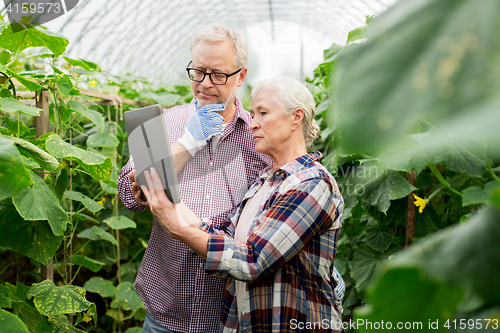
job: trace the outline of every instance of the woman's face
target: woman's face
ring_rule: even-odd
[[[287,143],[293,133],[292,129],[293,115],[286,112],[281,107],[276,101],[272,91],[267,90],[264,88],[257,92],[257,94],[252,98],[250,113],[252,117],[252,121],[250,125],[257,151],[265,154],[273,158],[279,157],[287,148]]]

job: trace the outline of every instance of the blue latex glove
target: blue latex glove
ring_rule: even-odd
[[[224,118],[218,112],[225,110],[225,104],[209,104],[202,107],[193,114],[187,123],[184,135],[178,139],[179,143],[184,146],[191,156],[193,156],[207,144],[213,137],[222,135],[223,131],[223,125]],[[197,101],[195,105],[197,108]]]
[[[334,272],[333,270],[332,277],[333,279],[335,284],[334,293],[334,297],[335,307],[338,313],[341,314],[343,313],[343,309],[342,302],[344,297],[345,291],[345,284],[343,279],[340,274],[334,266]]]

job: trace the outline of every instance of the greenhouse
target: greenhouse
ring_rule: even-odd
[[[366,332],[392,330],[454,332],[498,332],[500,317],[500,2],[496,0],[232,0],[139,1],[135,0],[3,0],[0,23],[0,332],[175,332]]]

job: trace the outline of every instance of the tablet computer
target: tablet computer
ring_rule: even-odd
[[[166,194],[170,201],[176,204],[181,201],[177,178],[164,115],[163,108],[160,104],[150,106],[128,111],[124,113],[124,118],[128,135],[128,140],[129,150],[135,164],[136,176],[136,181],[140,187],[144,185],[148,187],[144,173],[152,167],[156,169],[161,179]],[[142,194],[143,201],[146,201],[144,194]]]

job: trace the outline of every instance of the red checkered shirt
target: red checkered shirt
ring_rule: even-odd
[[[147,309],[157,322],[171,330],[178,332],[217,332],[219,327],[223,293],[226,280],[205,273],[205,262],[184,244],[168,236],[155,218],[150,239],[134,285],[141,297]],[[181,197],[188,207],[200,218],[208,218],[214,227],[218,227],[239,203],[262,169],[271,164],[270,158],[256,152],[252,134],[248,127],[251,121],[249,113],[243,109],[240,101],[235,99],[236,113],[234,119],[226,126],[214,152],[211,142],[188,161],[178,176]],[[182,135],[189,119],[196,109],[193,103],[164,110],[171,146]],[[137,203],[131,191],[131,182],[127,175],[135,168],[131,158],[122,169],[117,183],[121,199],[127,208],[133,211],[142,211],[146,208]]]
[[[342,320],[335,308],[334,283],[332,276],[337,237],[344,205],[337,183],[328,171],[317,160],[322,157],[320,152],[314,152],[295,159],[274,172],[271,168],[264,170],[245,196],[237,210],[219,227],[202,224],[201,229],[210,233],[206,266],[207,271],[217,276],[230,278],[224,296],[220,332],[227,333],[239,332],[244,333],[342,332]],[[239,242],[234,239],[235,227],[247,202],[262,186],[267,181],[269,189],[250,227],[247,242]],[[237,309],[236,290],[233,278],[247,283],[241,309]]]

